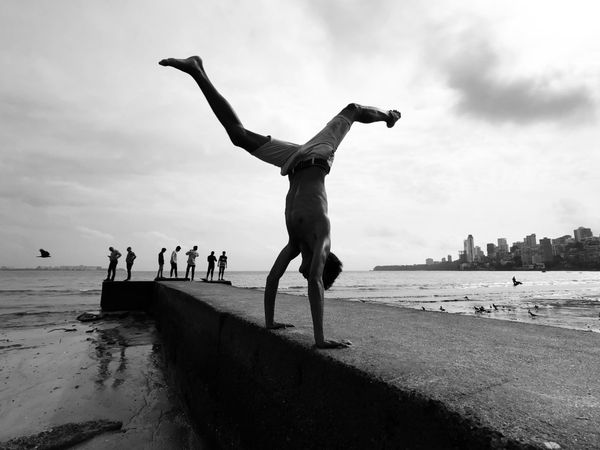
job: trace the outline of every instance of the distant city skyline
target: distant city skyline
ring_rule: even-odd
[[[458,262],[468,265],[484,263],[488,264],[492,263],[503,264],[514,263],[518,256],[519,266],[543,266],[555,264],[558,257],[564,259],[567,254],[566,249],[570,244],[585,243],[583,247],[577,247],[570,252],[570,256],[576,255],[583,255],[584,263],[591,264],[600,263],[600,236],[595,237],[591,228],[580,226],[572,230],[572,234],[566,234],[552,238],[545,237],[538,240],[537,233],[526,234],[523,239],[514,241],[508,246],[508,239],[504,237],[496,237],[496,243],[486,242],[484,251],[481,245],[476,245],[476,238],[470,233],[463,242],[463,250],[458,250],[458,257],[456,261],[450,254],[438,260],[429,257],[425,259],[425,265],[444,263]]]

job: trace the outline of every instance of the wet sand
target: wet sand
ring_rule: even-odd
[[[32,326],[2,327],[0,338],[0,448],[18,437],[29,437],[62,425],[96,421],[121,422],[121,428],[110,432],[98,426],[96,436],[71,448],[86,449],[131,448],[208,448],[193,432],[164,378],[159,341],[153,320],[142,313],[130,313],[124,318],[111,318],[85,323],[77,321],[75,317],[67,317],[62,323],[30,324]]]

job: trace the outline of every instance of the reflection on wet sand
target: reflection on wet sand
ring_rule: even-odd
[[[151,365],[156,366],[157,362],[153,356],[155,338],[152,321],[144,315],[132,315],[129,317],[116,320],[105,320],[94,329],[95,333],[88,339],[90,343],[90,356],[98,362],[96,379],[94,381],[97,389],[104,389],[109,385],[113,388],[117,388],[125,382],[129,364],[128,351],[136,351],[135,347],[144,346],[152,346],[153,350],[151,350],[148,356]]]

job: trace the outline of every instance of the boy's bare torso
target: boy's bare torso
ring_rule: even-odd
[[[289,175],[290,185],[286,199],[286,208],[285,212],[286,224],[290,242],[302,252],[303,260],[308,263],[316,243],[323,240],[329,240],[330,228],[330,222],[328,216],[328,205],[325,187],[325,171],[319,167],[308,167]]]

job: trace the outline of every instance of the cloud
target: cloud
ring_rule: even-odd
[[[174,237],[158,231],[150,230],[152,231],[148,231],[138,232],[133,233],[134,236],[151,242],[157,242],[161,243],[168,242],[177,242],[177,239]]]
[[[592,227],[592,231],[597,234],[598,230],[598,226],[600,223],[600,215],[592,208],[578,200],[573,198],[564,198],[564,197],[555,201],[553,205],[553,210],[555,214],[555,218],[557,223],[564,227],[564,229],[575,228],[578,226]],[[569,231],[571,235],[573,233]]]
[[[585,85],[568,85],[560,75],[552,74],[541,76],[503,76],[500,56],[482,37],[473,37],[472,33],[465,33],[459,40],[457,48],[445,62],[443,69],[447,77],[447,83],[458,95],[457,111],[493,123],[511,122],[519,124],[530,124],[540,122],[565,122],[569,123],[590,121],[594,117],[595,107],[591,91]]]
[[[389,238],[398,238],[398,230],[387,226],[369,226],[365,228],[365,232],[368,236],[386,239]]]
[[[376,8],[370,3],[359,0],[324,2],[314,0],[308,3],[313,16],[320,22],[336,50],[348,51],[352,53],[373,54],[373,46],[382,42],[381,37],[384,33],[382,24],[391,20],[391,10],[394,6],[394,2],[388,1],[379,1]]]
[[[77,226],[76,229],[78,231],[85,237],[97,239],[100,239],[104,241],[110,241],[114,240],[114,236],[108,233],[82,226]]]

